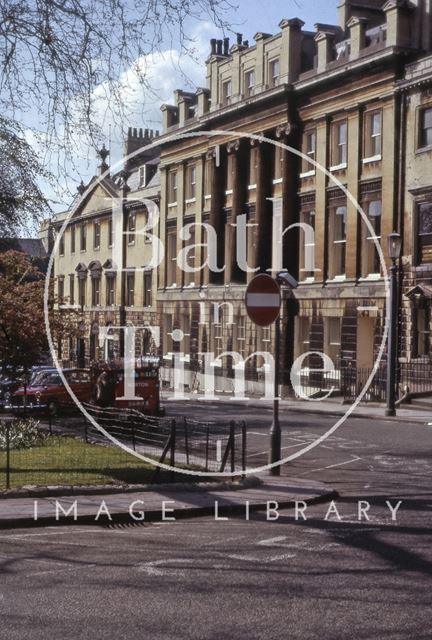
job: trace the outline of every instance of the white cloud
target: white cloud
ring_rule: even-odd
[[[209,22],[201,22],[194,28],[187,46],[194,51],[184,54],[178,49],[172,48],[143,57],[135,61],[131,68],[120,75],[118,82],[118,93],[121,97],[124,117],[120,123],[115,116],[113,95],[109,93],[107,85],[101,85],[94,91],[94,117],[102,132],[103,143],[111,147],[110,163],[114,165],[121,157],[124,137],[129,126],[156,129],[161,129],[162,120],[160,106],[165,103],[173,103],[173,93],[177,88],[193,91],[199,86],[205,86],[205,60],[209,52],[209,40],[215,33],[215,27]],[[50,161],[51,171],[57,176],[60,166],[65,175],[64,185],[55,191],[48,185],[44,185],[45,192],[53,202],[55,211],[65,210],[81,178],[86,182],[96,173],[97,161],[95,149],[90,147],[87,138],[78,134],[74,139],[75,151],[75,161],[64,169],[64,161],[60,153],[54,152]],[[35,147],[40,153],[44,145],[34,140]],[[145,77],[145,83],[140,82],[138,71]]]

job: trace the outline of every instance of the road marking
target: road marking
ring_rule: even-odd
[[[300,474],[296,474],[299,475],[306,475],[310,473],[327,470],[330,469],[342,466],[356,462],[362,459],[362,458],[357,456],[353,456],[351,460],[348,460],[341,463],[335,464],[320,468],[309,470]]]
[[[281,542],[287,539],[287,537],[285,536],[278,536],[280,537],[276,537],[260,541],[257,544],[261,546],[273,546],[280,542]]]
[[[287,553],[280,555],[276,556],[266,557],[262,559],[256,556],[248,556],[237,554],[230,554],[226,555],[221,553],[218,555],[222,555],[225,557],[230,559],[243,561],[247,562],[251,562],[255,564],[266,564],[269,562],[273,562],[288,559],[294,558],[298,554]]]
[[[93,563],[94,564],[88,564],[84,566],[75,567],[66,567],[62,569],[57,569],[47,570],[39,572],[35,572],[26,574],[26,577],[43,576],[41,575],[55,574],[64,572],[69,571],[77,571],[97,567],[97,565]]]
[[[281,448],[281,451],[293,448],[300,447],[304,445],[304,443],[299,443],[297,444],[284,447]],[[257,453],[251,454],[250,453],[247,457],[249,458],[259,456],[266,454],[268,454],[268,450]]]
[[[151,576],[162,576],[166,574],[184,574],[186,569],[173,569],[169,567],[163,567],[164,565],[175,564],[188,564],[196,562],[192,559],[176,558],[170,559],[163,559],[139,564],[137,567],[138,571],[141,571]]]

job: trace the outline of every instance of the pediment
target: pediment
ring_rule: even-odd
[[[75,202],[73,216],[74,218],[112,209],[112,200],[117,194],[114,183],[109,184],[107,180],[99,180],[95,177],[92,182],[88,186],[82,197],[81,197]]]

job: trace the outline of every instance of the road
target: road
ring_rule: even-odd
[[[432,485],[432,427],[427,425],[426,418],[424,424],[390,420],[374,420],[362,417],[350,417],[324,442],[300,457],[282,466],[281,471],[283,475],[311,478],[328,483],[342,495],[355,497],[388,496],[414,496],[427,495]],[[166,404],[168,415],[186,415],[194,419],[207,418],[225,420],[244,419],[248,426],[248,468],[266,464],[269,441],[268,434],[272,420],[272,410],[264,407],[258,411],[255,407],[226,405],[217,402],[210,405],[204,405],[199,402],[174,402]],[[335,416],[314,414],[283,408],[280,416],[282,431],[282,453],[285,457],[315,441],[332,427],[339,418]]]
[[[66,527],[0,532],[0,586],[1,640],[40,640],[52,637],[108,640],[138,635],[153,640],[272,640],[286,639],[316,640],[422,640],[431,637],[432,615],[431,579],[432,573],[432,428],[422,424],[351,418],[319,446],[282,467],[282,474],[325,481],[341,494],[335,505],[315,505],[296,521],[292,511],[281,511],[278,521],[266,521],[265,514],[254,515],[249,523],[240,517],[217,523],[210,518],[122,528]],[[249,464],[265,462],[271,411],[244,407],[182,405],[170,404],[169,414],[231,419],[246,418],[250,431]],[[334,422],[335,418],[284,410],[281,416],[285,451],[294,451],[323,434]],[[387,500],[393,508],[402,500],[394,521]],[[359,503],[366,511],[359,521]]]
[[[274,640],[282,638],[309,640],[382,640],[429,639],[432,617],[430,582],[432,567],[431,515],[424,506],[402,513],[398,523],[392,523],[388,510],[375,506],[368,522],[358,523],[354,503],[344,500],[339,506],[345,522],[323,521],[327,505],[311,507],[308,521],[295,523],[292,512],[282,512],[278,522],[266,522],[264,516],[255,516],[249,523],[239,519],[216,523],[209,518],[120,529],[96,528],[68,528],[2,532],[0,543],[0,564],[2,576],[0,590],[1,640],[44,640],[48,637],[87,640],[141,637],[156,640]]]

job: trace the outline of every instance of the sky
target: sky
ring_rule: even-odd
[[[209,54],[211,38],[224,36],[214,25],[207,21],[201,21],[185,26],[193,41],[196,54],[195,59],[189,56],[181,56],[175,43],[156,55],[140,60],[140,64],[145,66],[147,77],[154,93],[150,96],[143,93],[132,72],[127,71],[121,77],[124,99],[128,106],[128,116],[124,126],[125,131],[128,126],[161,129],[161,116],[160,105],[166,102],[172,103],[174,90],[180,88],[192,90],[199,86],[205,86],[205,60]],[[319,2],[311,0],[232,0],[238,8],[232,10],[228,16],[233,31],[242,32],[244,39],[253,43],[253,35],[260,31],[274,34],[280,31],[278,25],[283,18],[300,17],[305,23],[305,29],[314,30],[314,26],[317,22],[338,24],[337,8],[338,0],[327,0]],[[75,162],[76,168],[61,193],[55,193],[48,185],[44,185],[45,192],[51,200],[54,212],[65,210],[70,205],[71,197],[80,181],[88,182],[95,173],[98,162],[94,150],[83,144]],[[124,132],[115,127],[106,116],[103,94],[103,87],[100,87],[100,122],[105,138],[105,144],[111,150],[110,163],[112,164],[121,159]],[[235,36],[229,33],[232,43]]]

